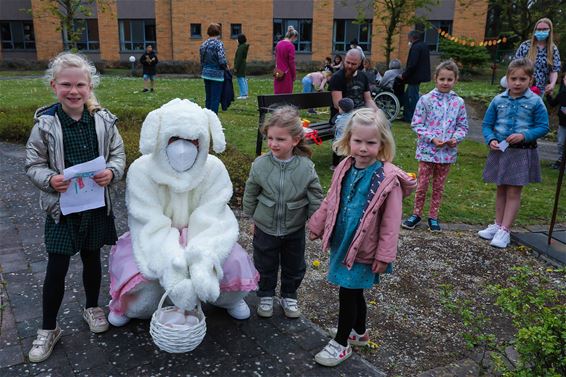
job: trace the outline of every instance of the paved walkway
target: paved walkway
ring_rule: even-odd
[[[225,311],[214,307],[205,307],[208,331],[203,343],[193,352],[185,354],[168,354],[157,349],[149,334],[149,321],[133,321],[123,328],[112,328],[104,334],[96,335],[91,333],[81,317],[84,294],[81,281],[82,266],[78,257],[73,258],[67,278],[66,292],[59,315],[59,323],[64,332],[50,359],[40,365],[27,362],[27,355],[41,320],[41,292],[46,266],[46,256],[43,244],[43,229],[44,215],[38,205],[38,192],[23,174],[24,146],[0,143],[0,283],[0,376],[176,376],[386,376],[356,354],[345,363],[335,368],[319,367],[312,358],[329,340],[322,331],[306,319],[287,320],[278,309],[271,320],[258,319],[254,314],[250,320],[238,321],[230,318]],[[117,225],[120,235],[126,228],[124,203],[122,194],[116,204]],[[100,304],[108,299],[108,275],[104,273]],[[107,252],[104,252],[103,269],[107,271]],[[255,307],[255,296],[249,296],[249,302]]]

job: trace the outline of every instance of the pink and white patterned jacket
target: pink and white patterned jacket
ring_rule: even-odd
[[[452,148],[447,145],[438,148],[432,143],[432,139],[436,138],[443,141],[447,141],[453,138],[459,143],[466,137],[468,130],[468,123],[464,100],[451,90],[449,93],[442,93],[435,88],[431,91],[420,98],[417,104],[412,120],[411,127],[418,134],[416,153],[416,159],[420,161],[438,163],[455,163],[457,156],[457,147]]]

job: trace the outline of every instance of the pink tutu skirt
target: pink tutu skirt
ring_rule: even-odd
[[[109,259],[110,289],[110,294],[112,298],[110,305],[110,309],[117,314],[123,315],[127,308],[127,293],[140,284],[151,281],[143,276],[139,270],[133,254],[130,232],[125,232],[111,249]],[[228,257],[223,264],[223,278],[220,282],[220,288],[221,292],[233,291],[246,292],[256,290],[259,279],[259,274],[247,252],[236,242]],[[187,227],[181,231],[179,242],[182,246],[186,246],[186,242]]]

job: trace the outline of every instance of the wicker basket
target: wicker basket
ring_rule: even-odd
[[[150,333],[155,344],[162,350],[171,353],[180,353],[189,352],[195,349],[202,341],[206,334],[206,323],[204,314],[202,310],[200,302],[194,310],[188,311],[184,311],[174,306],[162,307],[163,303],[169,292],[165,292],[160,301],[157,310],[153,313],[150,324]],[[163,314],[172,314],[167,312],[177,312],[186,315],[188,314],[194,316],[199,322],[195,324],[165,324],[159,320]]]

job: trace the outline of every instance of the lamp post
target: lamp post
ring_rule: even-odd
[[[136,59],[133,55],[129,57],[129,61],[131,64],[131,74],[132,78],[134,76],[135,68],[135,63]]]

